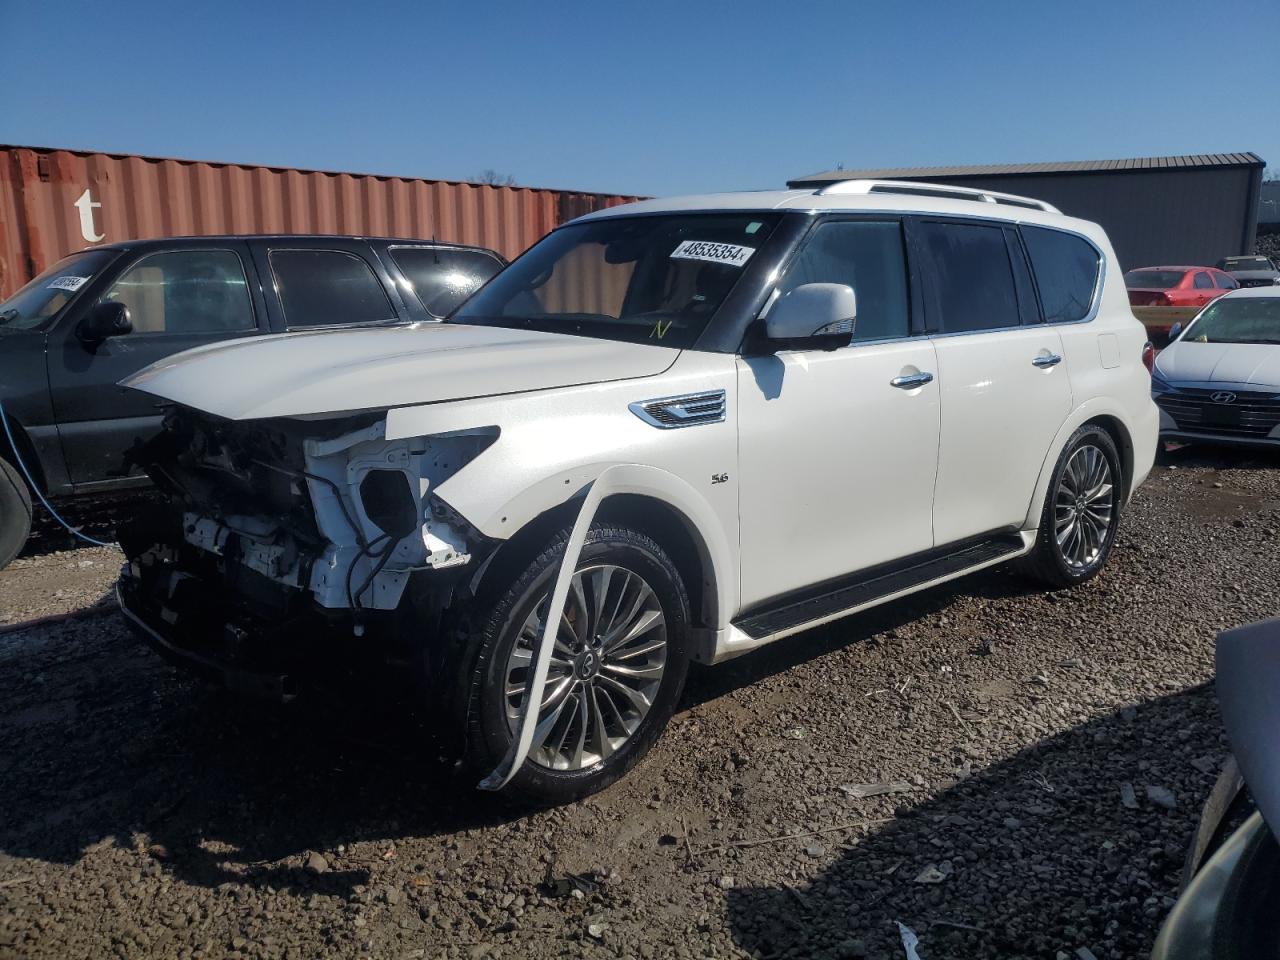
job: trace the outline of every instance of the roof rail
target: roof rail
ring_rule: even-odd
[[[1057,208],[1046,202],[1032,198],[999,192],[934,183],[892,180],[848,179],[833,182],[814,191],[815,195],[865,195],[876,193],[922,196],[992,203],[1029,208],[1051,213],[1062,213]]]

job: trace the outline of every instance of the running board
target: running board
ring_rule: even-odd
[[[785,596],[763,608],[734,622],[734,626],[744,634],[755,640],[794,630],[805,625],[829,619],[840,613],[945,577],[950,577],[970,568],[977,568],[1024,551],[1024,541],[1016,534],[999,534],[951,545],[858,573],[804,592],[800,595]]]

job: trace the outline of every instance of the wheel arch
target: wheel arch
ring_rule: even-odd
[[[0,458],[12,465],[25,482],[27,477],[22,469],[24,465],[30,472],[31,477],[39,487],[39,492],[46,492],[48,488],[45,472],[36,448],[24,426],[7,408],[5,414],[14,441],[12,445],[4,430],[0,428]],[[14,443],[17,448],[15,453]]]
[[[1085,421],[1081,425],[1098,425],[1110,435],[1120,456],[1123,486],[1126,503],[1133,491],[1132,482],[1134,475],[1134,450],[1132,438],[1128,429],[1118,417],[1108,414],[1100,414]]]
[[[596,516],[598,520],[627,526],[651,536],[667,553],[679,572],[689,598],[694,627],[715,628],[717,621],[717,600],[718,594],[715,566],[705,540],[693,522],[679,510],[667,502],[651,496],[627,493],[610,496],[602,502]]]
[[[1132,432],[1122,411],[1100,398],[1085,403],[1064,421],[1048,450],[1043,461],[1038,481],[1023,524],[1023,529],[1030,530],[1038,527],[1053,472],[1064,448],[1077,429],[1088,424],[1096,424],[1110,435],[1120,455],[1126,502],[1132,494],[1135,474],[1135,446]]]
[[[621,481],[614,480],[607,496],[599,503],[595,520],[624,525],[652,537],[668,554],[680,574],[689,597],[694,629],[710,637],[728,621],[735,585],[732,554],[715,510],[682,479],[653,466],[627,465]],[[516,530],[499,545],[472,578],[472,591],[477,597],[508,581],[521,564],[537,554],[556,531],[572,525],[582,507],[584,484],[576,495],[533,511],[526,508],[524,519],[514,516],[511,510],[503,516]],[[695,644],[695,650],[710,649],[710,641]]]

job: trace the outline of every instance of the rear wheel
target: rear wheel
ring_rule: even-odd
[[[1027,572],[1051,587],[1067,587],[1082,583],[1097,575],[1105,563],[1117,532],[1123,496],[1123,477],[1114,441],[1106,431],[1096,425],[1085,425],[1075,431],[1060,456],[1052,477],[1042,514],[1036,545],[1023,564]]]
[[[622,527],[593,526],[582,549],[555,640],[531,752],[507,790],[544,802],[565,802],[602,789],[629,770],[655,742],[675,708],[687,674],[689,603],[680,575],[663,549],[647,535]],[[467,749],[475,773],[485,775],[500,763],[515,736],[533,670],[533,652],[545,626],[551,593],[568,536],[565,530],[523,568],[500,598],[478,640],[468,671]]]
[[[0,457],[0,568],[4,567],[20,553],[30,534],[33,508],[29,490],[13,465]]]

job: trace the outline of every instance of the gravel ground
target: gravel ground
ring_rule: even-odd
[[[694,671],[682,709],[646,762],[604,794],[572,806],[529,814],[492,803],[421,760],[402,715],[355,690],[328,704],[287,709],[250,705],[178,676],[128,635],[117,613],[99,613],[0,634],[0,955],[30,957],[668,957],[905,957],[895,920],[918,933],[922,959],[998,957],[1144,957],[1175,894],[1184,851],[1226,749],[1212,693],[1212,638],[1219,629],[1276,614],[1280,602],[1280,458],[1179,450],[1136,495],[1108,571],[1083,589],[1045,595],[1006,571],[989,572],[795,638],[722,667]],[[41,547],[0,575],[0,609],[11,622],[91,605],[108,590],[119,555],[108,549],[66,550]],[[867,783],[891,783],[890,794],[861,796]]]
[[[1262,255],[1271,257],[1273,260],[1280,259],[1280,232],[1274,232],[1272,233],[1258,233],[1256,240],[1255,252]]]

